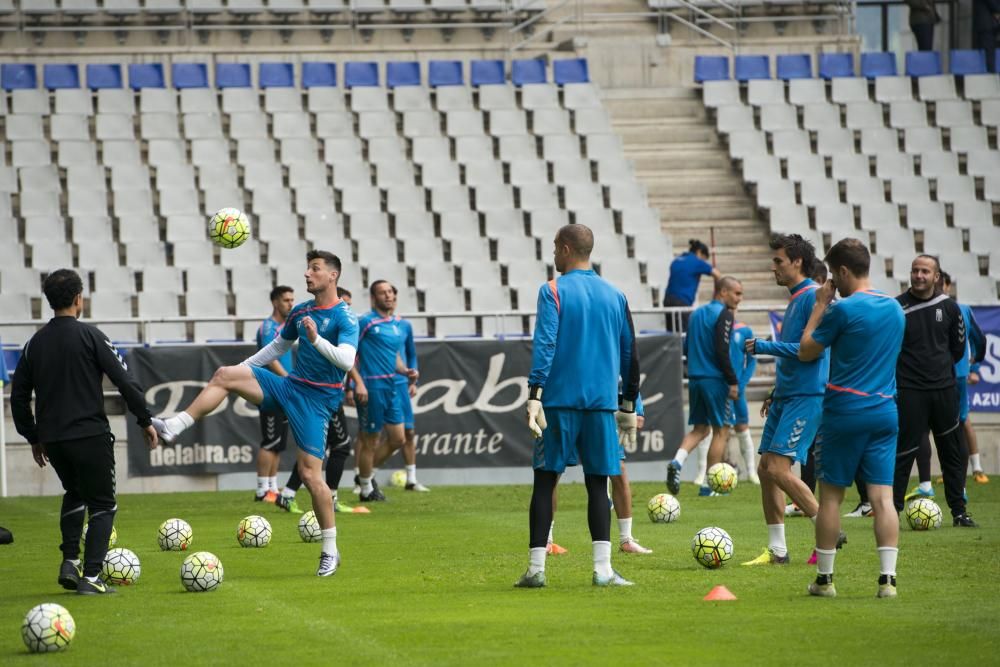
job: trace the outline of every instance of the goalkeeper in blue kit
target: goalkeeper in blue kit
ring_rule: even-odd
[[[530,509],[529,568],[514,586],[525,588],[545,587],[546,544],[553,513],[552,498],[559,476],[569,466],[582,464],[588,496],[588,522],[593,543],[594,570],[592,580],[595,586],[624,586],[633,585],[611,568],[610,518],[606,492],[608,477],[620,474],[620,443],[636,441],[635,403],[639,385],[639,364],[632,321],[625,295],[594,272],[589,262],[594,243],[593,232],[585,225],[573,224],[561,227],[554,238],[554,264],[561,276],[539,287],[527,410],[527,424],[535,440],[533,457],[534,483]]]

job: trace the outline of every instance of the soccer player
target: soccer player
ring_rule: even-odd
[[[915,457],[929,429],[933,431],[945,485],[946,499],[952,514],[954,527],[977,527],[976,523],[966,511],[965,478],[968,461],[968,451],[959,420],[959,394],[956,384],[955,365],[967,355],[966,327],[959,305],[946,294],[939,291],[940,266],[934,256],[918,255],[911,264],[910,289],[896,298],[906,314],[905,338],[897,365],[899,437],[894,480],[894,501],[897,512],[903,511],[908,481]]]
[[[288,425],[287,419],[283,413],[260,410],[259,415],[262,438],[257,460],[257,487],[254,500],[275,503],[278,497],[277,476],[280,454],[286,448]],[[272,314],[260,324],[256,333],[256,343],[258,352],[279,336],[282,328],[294,304],[294,289],[288,286],[280,285],[273,288],[270,293],[270,299],[272,306]],[[271,362],[267,367],[278,376],[286,376],[292,367],[292,352],[290,348],[282,357]]]
[[[539,287],[527,408],[527,424],[535,440],[533,460],[534,482],[530,508],[529,568],[514,586],[531,589],[545,586],[546,541],[553,515],[552,494],[566,465],[582,464],[588,497],[588,522],[593,545],[594,570],[591,583],[596,586],[627,586],[632,584],[611,568],[610,517],[607,502],[607,477],[620,474],[619,444],[635,442],[636,417],[634,406],[639,386],[639,363],[630,311],[623,293],[595,274],[589,261],[594,244],[593,232],[582,223],[562,226],[554,237],[554,265],[561,276]]]
[[[868,278],[870,258],[866,243],[849,237],[834,244],[826,256],[832,279],[816,290],[814,307],[802,335],[798,355],[803,362],[813,362],[821,358],[826,348],[830,350],[829,379],[823,401],[823,417],[815,454],[816,472],[821,488],[816,527],[817,578],[807,589],[812,596],[835,597],[833,578],[836,548],[840,539],[840,506],[859,470],[868,488],[869,500],[875,512],[874,529],[880,568],[877,597],[895,597],[899,519],[892,509],[892,485],[896,437],[898,426],[896,411],[896,362],[902,344],[905,324],[902,308],[892,297],[872,289]],[[831,304],[836,290],[842,299]]]
[[[735,432],[738,443],[739,457],[743,462],[743,479],[749,478],[753,484],[759,485],[760,481],[757,470],[753,441],[749,429],[749,414],[745,390],[756,369],[757,361],[753,355],[747,353],[745,343],[753,338],[753,332],[750,326],[742,322],[735,322],[731,342],[731,360],[739,379],[739,395],[733,403],[732,412]]]
[[[667,465],[667,487],[671,494],[678,495],[680,488],[680,473],[689,453],[708,435],[712,435],[707,462],[709,467],[722,460],[732,418],[731,401],[739,397],[739,379],[733,366],[730,354],[730,345],[735,309],[742,300],[743,292],[742,284],[735,278],[726,275],[717,284],[718,289],[714,300],[692,312],[684,346],[687,359],[689,383],[689,423],[693,428],[683,439],[674,457]],[[712,495],[710,489],[703,485],[699,495]]]
[[[13,377],[10,400],[15,428],[31,445],[33,457],[39,468],[51,463],[64,488],[60,520],[62,560],[57,582],[64,588],[85,595],[114,593],[99,579],[117,509],[115,478],[114,439],[104,409],[102,382],[105,375],[115,384],[137,422],[150,449],[159,444],[142,389],[130,375],[125,362],[110,340],[99,329],[78,321],[83,311],[82,280],[75,271],[60,268],[47,276],[42,289],[55,316],[32,336],[24,347]],[[79,557],[85,514],[89,512],[89,526],[82,568]],[[31,405],[32,393],[36,399],[34,414]]]
[[[322,468],[328,423],[342,402],[344,375],[354,364],[358,341],[357,319],[346,303],[337,297],[337,283],[342,269],[340,259],[328,251],[313,250],[307,253],[306,288],[313,298],[294,307],[287,318],[280,335],[262,350],[238,365],[217,369],[211,380],[185,411],[165,420],[153,419],[153,424],[162,441],[171,445],[183,431],[214,410],[230,392],[235,392],[249,402],[269,410],[281,409],[286,415],[298,445],[297,464],[301,476],[312,497],[312,505],[322,532],[322,546],[317,576],[333,576],[340,564],[331,492],[323,477]],[[264,367],[288,351],[297,339],[299,345],[292,373],[281,378]]]
[[[751,566],[772,564],[783,565],[789,563],[784,526],[786,493],[805,516],[815,517],[818,510],[817,500],[807,485],[791,471],[794,462],[805,463],[822,418],[824,390],[829,373],[829,361],[824,349],[815,360],[801,361],[799,357],[799,343],[816,300],[819,286],[809,277],[817,260],[812,244],[797,234],[775,234],[768,243],[772,251],[772,270],[776,283],[789,289],[790,300],[785,312],[778,341],[750,339],[745,343],[748,355],[770,354],[776,357],[776,382],[759,449],[761,456],[758,472],[761,480],[761,499],[768,532],[768,546],[760,556],[743,564]]]
[[[697,239],[690,239],[689,249],[675,258],[670,265],[668,283],[665,289],[662,306],[667,307],[689,307],[694,303],[700,281],[701,275],[711,275],[716,282],[721,279],[721,273],[708,262],[710,255],[708,246]],[[677,329],[675,316],[670,314],[666,315],[666,327],[668,331],[686,331],[691,313],[683,312],[680,318],[681,328]]]

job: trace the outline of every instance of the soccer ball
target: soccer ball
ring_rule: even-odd
[[[729,464],[724,462],[720,462],[711,466],[707,472],[707,482],[712,491],[721,494],[727,494],[737,487],[738,479],[738,474],[735,468]]]
[[[191,526],[184,520],[175,518],[171,518],[161,524],[159,528],[157,540],[160,548],[165,551],[184,551],[189,548],[193,540],[193,534]]]
[[[107,583],[118,585],[131,585],[139,578],[141,569],[139,560],[135,553],[125,548],[115,548],[108,551],[102,567],[102,576]]]
[[[51,603],[43,603],[32,608],[26,615],[22,624],[21,632],[23,641],[29,650],[36,653],[60,651],[66,648],[72,640],[75,634],[75,623],[73,618],[67,610],[59,604]]]
[[[692,551],[695,559],[703,566],[709,569],[717,569],[733,557],[733,542],[726,531],[717,527],[707,527],[697,532],[692,541]]]
[[[905,512],[905,518],[911,529],[918,531],[924,531],[939,528],[942,523],[942,512],[940,507],[932,500],[928,498],[916,498],[907,505]]]
[[[113,526],[109,539],[108,548],[114,547],[117,542],[117,529]],[[81,546],[85,547],[86,541],[86,537],[89,526],[89,523],[84,525],[81,537]]]
[[[263,517],[256,515],[251,515],[241,520],[238,527],[237,534],[237,538],[240,544],[244,547],[266,547],[270,540],[272,535],[272,529],[270,523]]]
[[[671,523],[679,518],[681,509],[679,502],[674,496],[664,493],[656,495],[650,499],[647,505],[647,509],[650,520],[655,523]]]
[[[209,237],[217,245],[223,248],[230,249],[236,248],[243,244],[250,236],[250,223],[245,213],[235,208],[223,208],[214,214],[209,224]]]
[[[407,473],[403,470],[397,470],[392,473],[390,480],[393,487],[402,488],[406,487],[407,479]]]
[[[216,556],[211,553],[202,551],[193,553],[186,557],[181,567],[180,574],[182,583],[187,591],[194,592],[204,592],[216,589],[223,582],[224,570],[222,564]]]
[[[301,539],[305,542],[318,542],[321,538],[321,528],[315,515],[315,512],[310,510],[301,516],[298,523],[298,529]]]

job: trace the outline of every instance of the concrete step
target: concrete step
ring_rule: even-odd
[[[753,247],[758,251],[767,247],[768,235],[761,227],[761,223],[750,220],[737,220],[733,221],[712,221],[711,225],[698,224],[687,221],[672,222],[667,225],[663,226],[664,231],[672,236],[675,249],[686,248],[688,239],[710,236],[713,231],[717,243],[729,243],[741,246],[745,245]],[[683,247],[677,244],[683,242]]]
[[[751,219],[753,215],[753,204],[748,198],[731,196],[701,196],[697,197],[649,197],[650,206],[660,209],[661,221],[679,220],[690,221],[696,220],[703,221],[710,221],[723,220],[728,221],[740,218]]]
[[[646,181],[648,196],[654,197],[715,196],[727,196],[738,197],[744,194],[743,183],[727,175],[715,175],[703,174],[699,176],[679,175],[674,178],[651,179]]]
[[[621,136],[623,143],[627,150],[629,145],[638,145],[646,147],[651,143],[678,144],[692,144],[698,146],[713,146],[718,145],[718,136],[712,128],[696,123],[689,124],[669,124],[626,126],[616,128],[616,132]]]
[[[672,172],[678,169],[688,168],[697,169],[713,169],[731,171],[730,161],[727,153],[713,145],[699,144],[693,145],[669,144],[667,145],[657,145],[628,147],[627,157],[632,160],[638,176],[641,172],[641,178],[646,178],[646,173],[649,172],[649,178],[655,178],[659,172]]]

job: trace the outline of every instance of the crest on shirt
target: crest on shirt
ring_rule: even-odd
[[[321,332],[325,332],[328,327],[330,322],[330,317],[329,319],[328,317],[323,319],[320,325],[319,329]]]
[[[937,308],[935,312],[935,320],[939,323],[943,321],[943,312],[941,308]]]

